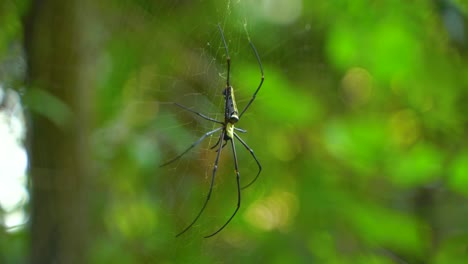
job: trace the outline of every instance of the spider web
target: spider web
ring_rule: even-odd
[[[253,93],[256,83],[246,84],[239,79],[237,73],[242,70],[238,58],[247,57],[251,59],[255,59],[248,44],[248,21],[245,10],[247,9],[245,3],[228,1],[225,10],[218,10],[217,18],[202,24],[207,31],[206,38],[198,41],[198,46],[191,47],[198,61],[196,65],[189,63],[185,66],[183,79],[172,76],[176,84],[171,88],[172,96],[169,100],[183,105],[217,120],[223,121],[224,99],[222,95],[227,75],[226,54],[217,25],[219,23],[224,32],[231,59],[231,83],[236,91],[240,89],[248,89]],[[177,177],[171,195],[181,197],[178,205],[168,209],[180,219],[179,229],[190,223],[201,208],[208,191],[216,155],[216,151],[210,148],[219,140],[220,131],[207,138],[179,159],[164,167],[164,177]],[[162,150],[162,162],[169,160],[181,153],[207,132],[219,127],[220,125],[203,119],[196,115],[173,105],[168,102],[162,104],[163,111],[160,118],[167,118],[176,121],[171,125],[166,125],[160,132],[164,134],[170,133],[176,129],[184,132],[183,136],[176,139],[170,139]],[[229,197],[226,205],[235,209],[236,197],[234,166],[231,147],[229,143],[223,150],[221,154],[212,197],[205,211],[189,234],[183,234],[189,237],[207,235],[203,233],[214,231],[222,225],[230,215],[210,213],[210,204],[215,204],[213,200],[223,196]],[[242,145],[236,143],[238,159],[251,158]],[[251,97],[236,96],[240,110]],[[193,86],[187,87],[182,84],[192,81],[204,83],[201,87]],[[199,201],[199,206],[190,209],[190,198]],[[241,171],[243,166],[247,165],[251,167],[253,160],[249,160],[247,164],[239,164]],[[195,227],[205,225],[200,231]],[[184,91],[178,95],[174,90]],[[220,192],[228,191],[226,195],[221,195]]]

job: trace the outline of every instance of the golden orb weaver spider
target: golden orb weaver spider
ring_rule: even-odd
[[[234,95],[234,90],[230,83],[230,71],[231,61],[225,37],[220,25],[217,24],[224,46],[226,55],[227,67],[227,72],[226,87],[223,92],[225,102],[224,113],[224,121],[219,121],[177,103],[175,105],[183,109],[199,116],[206,120],[219,124],[222,126],[206,133],[183,152],[174,158],[160,165],[161,167],[169,164],[177,160],[193,148],[200,144],[206,138],[219,131],[222,131],[217,142],[211,149],[218,147],[216,157],[213,168],[210,186],[206,199],[201,209],[193,221],[184,229],[175,236],[178,237],[190,229],[197,221],[205,209],[207,205],[211,195],[216,175],[220,155],[222,150],[230,140],[232,149],[237,183],[237,205],[235,210],[227,222],[212,234],[205,236],[207,238],[214,236],[226,227],[234,217],[240,208],[241,200],[241,189],[245,189],[254,183],[257,179],[262,169],[262,167],[251,148],[247,144],[235,131],[245,133],[248,131],[235,127],[235,125],[250,106],[254,100],[264,81],[264,76],[263,67],[256,49],[248,36],[249,43],[256,57],[261,73],[261,80],[251,99],[239,114]],[[234,138],[238,140],[250,153],[257,164],[258,168],[258,172],[254,179],[249,183],[241,188],[240,185],[240,174],[238,168],[237,154],[235,149]],[[224,140],[224,144],[220,143]]]

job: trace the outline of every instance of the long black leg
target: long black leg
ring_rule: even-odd
[[[219,24],[217,25],[220,32],[223,43],[225,48],[227,64],[227,74],[226,87],[230,87],[230,67],[231,63],[230,56],[228,50],[227,44],[225,39],[224,34],[222,30],[220,25]]]
[[[261,171],[262,171],[262,167],[260,163],[257,159],[255,155],[253,150],[248,146],[246,142],[241,139],[235,132],[234,134],[235,138],[237,138],[241,143],[250,153],[256,162],[258,166],[259,170],[256,176],[251,182],[241,188],[244,189],[248,187],[254,183],[258,178]]]
[[[180,158],[190,150],[194,147],[201,143],[205,138],[222,129],[224,128],[222,127],[218,127],[220,128],[217,128],[204,134],[202,137],[192,144],[192,145],[179,155],[172,159],[160,165],[160,167],[166,166],[167,165],[179,159]]]
[[[240,176],[238,168],[238,163],[237,158],[234,141],[233,139],[230,139],[233,153],[235,169],[237,186],[237,204],[236,208],[234,212],[224,225],[215,232],[205,237],[206,238],[212,237],[218,233],[226,227],[236,214],[240,207],[241,199],[240,177]],[[218,150],[221,151],[221,149]]]
[[[221,140],[219,139],[216,144],[211,147],[210,149],[215,149],[213,148],[217,147]],[[227,144],[227,141],[226,140],[222,146],[223,149]]]
[[[195,111],[191,109],[180,104],[174,102],[174,104],[183,109],[193,113],[209,121],[214,122],[220,124],[224,124],[224,123],[215,119],[209,117],[205,115]]]
[[[264,73],[262,64],[260,58],[256,49],[254,45],[249,38],[249,43],[251,47],[254,52],[258,63],[261,71],[261,80],[257,88],[252,97],[248,103],[244,108],[240,114],[239,116],[239,120],[241,118],[243,114],[249,107],[255,99],[258,92],[262,86],[262,85],[264,81]]]
[[[215,144],[211,147],[209,148],[212,149],[213,149],[217,147],[221,140],[221,138],[219,138]]]
[[[205,209],[208,202],[210,198],[214,184],[217,169],[220,155],[222,150],[221,145],[221,143],[217,153],[213,169],[211,181],[209,191],[207,195],[206,199],[200,211],[194,220],[182,231],[175,236],[177,237],[181,235],[190,229],[195,223],[201,215]],[[225,133],[224,129],[220,136],[220,139],[224,137]]]

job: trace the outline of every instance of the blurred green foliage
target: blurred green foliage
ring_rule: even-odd
[[[468,232],[468,156],[467,149],[468,49],[468,6],[462,1],[335,0],[325,1],[300,1],[301,15],[290,24],[276,24],[268,18],[278,1],[270,1],[273,9],[248,1],[119,1],[85,2],[90,15],[81,17],[83,30],[92,44],[83,47],[100,51],[92,64],[96,86],[90,88],[95,120],[92,139],[97,176],[93,184],[89,263],[462,263],[467,258]],[[203,203],[209,184],[215,153],[208,148],[217,141],[210,138],[182,159],[166,167],[158,166],[182,151],[214,126],[209,122],[167,103],[175,101],[218,119],[222,118],[223,103],[221,93],[226,77],[224,49],[216,26],[219,22],[224,29],[232,58],[232,81],[240,109],[250,98],[260,79],[260,70],[249,46],[244,24],[261,57],[265,73],[265,83],[253,104],[237,126],[249,131],[241,136],[255,151],[264,169],[254,185],[242,191],[242,209],[224,231],[209,240],[201,238],[223,225],[236,207],[235,175],[229,145],[223,151],[215,188],[207,209],[193,228],[181,237],[174,238],[195,216]],[[1,4],[0,26],[0,59],[8,52],[8,44],[21,38],[21,16],[26,5],[21,1],[7,1]],[[31,92],[25,97],[52,102],[46,105],[32,104],[32,108],[59,123],[72,116],[51,96]],[[1,257],[8,261],[27,253],[27,237],[2,232],[1,240],[14,241],[15,250],[8,250],[12,244],[0,243]],[[237,144],[242,183],[248,183],[256,173],[255,163],[241,145]],[[462,28],[462,39],[450,34],[452,27]],[[19,251],[18,241],[22,241],[24,252]]]

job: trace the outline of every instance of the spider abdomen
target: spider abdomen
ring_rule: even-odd
[[[234,124],[239,121],[239,115],[235,99],[233,87],[232,86],[228,86],[224,91],[223,93],[225,97],[226,104],[225,111],[225,121],[231,124]]]

